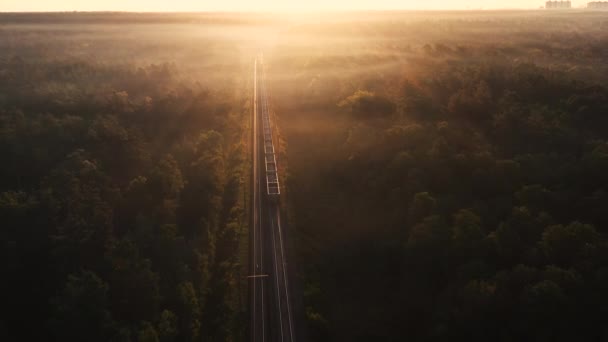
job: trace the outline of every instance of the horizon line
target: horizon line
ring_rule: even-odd
[[[435,8],[421,9],[396,8],[392,9],[318,9],[312,9],[308,10],[302,9],[294,9],[274,10],[270,9],[258,10],[249,9],[245,10],[217,9],[201,10],[168,11],[156,10],[82,10],[14,10],[4,11],[0,10],[0,14],[56,14],[61,13],[65,14],[74,13],[112,13],[116,14],[120,13],[129,14],[192,14],[215,13],[255,14],[268,13],[292,13],[296,14],[305,13],[347,13],[370,12],[456,12],[479,11],[525,11],[548,10],[552,12],[562,12],[570,10],[574,10],[587,9],[587,7],[576,7],[565,9],[548,9],[544,7],[513,8],[507,7],[502,8],[451,8],[439,9]]]

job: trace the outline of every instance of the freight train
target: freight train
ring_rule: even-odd
[[[266,184],[266,192],[267,196],[270,200],[275,202],[279,200],[280,196],[280,190],[275,152],[273,141],[272,129],[270,121],[265,75],[263,65],[261,65],[260,71],[261,77],[259,77],[260,101],[261,106],[260,107],[263,131],[264,155],[265,162]]]

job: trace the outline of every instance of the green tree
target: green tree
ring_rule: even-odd
[[[148,180],[151,187],[155,190],[155,194],[159,195],[160,198],[169,199],[176,198],[183,188],[184,186],[184,180],[178,164],[171,154],[165,155],[151,171],[150,176]]]
[[[142,324],[140,329],[138,333],[137,340],[139,342],[160,342],[159,337],[156,330],[153,325],[148,322],[144,321]]]
[[[173,342],[178,334],[178,319],[176,315],[171,311],[167,310],[163,310],[161,314],[157,329],[158,331],[159,338],[161,342]]]
[[[178,307],[177,316],[179,317],[180,325],[180,331],[182,334],[184,339],[188,341],[195,341],[200,335],[201,322],[200,320],[201,314],[199,300],[193,285],[190,281],[178,284],[177,289]]]
[[[107,341],[114,335],[114,322],[108,308],[108,285],[94,273],[90,271],[83,271],[77,274],[70,275],[61,293],[52,299],[53,313],[49,323],[53,335],[56,340],[73,341]]]
[[[151,270],[150,260],[146,259],[141,256],[140,251],[135,243],[127,239],[121,239],[114,244],[107,253],[106,258],[111,267],[111,271],[109,279],[112,311],[116,313],[116,318],[123,322],[127,322],[134,325],[142,321],[154,321],[158,318],[160,301],[159,284],[159,276]]]
[[[599,241],[599,235],[592,225],[584,224],[578,222],[574,222],[566,226],[560,225],[556,225],[548,227],[544,231],[540,245],[543,251],[549,260],[559,265],[566,265],[571,264],[586,258],[592,257],[595,246]]]
[[[358,118],[367,119],[381,118],[393,113],[395,109],[395,105],[387,98],[380,96],[368,91],[359,90],[339,103],[339,107],[347,107],[353,115]]]
[[[429,216],[433,214],[437,202],[435,198],[431,196],[428,192],[421,192],[416,194],[409,208],[408,213],[408,219],[411,224],[414,224]]]
[[[472,248],[474,249],[479,247],[479,244],[484,236],[481,223],[481,218],[471,211],[466,209],[462,209],[454,215],[453,238],[457,247],[463,250]]]

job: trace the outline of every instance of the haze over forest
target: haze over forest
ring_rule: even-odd
[[[608,335],[608,119],[608,11],[522,11],[360,12],[312,14],[296,18],[264,13],[0,13],[0,264],[5,276],[0,284],[0,341],[261,341],[255,333],[254,284],[264,284],[263,325],[270,336],[279,336],[276,321],[285,315],[277,303],[290,302],[295,334],[281,341],[606,341]],[[276,159],[281,195],[272,197],[255,177],[256,153]],[[256,206],[280,213],[254,234],[258,215],[270,215]],[[278,233],[285,251],[278,262],[273,234]],[[261,138],[272,140],[272,153],[258,147]],[[278,283],[276,263],[284,266],[284,286]],[[254,248],[263,249],[264,262],[251,255]],[[256,131],[258,126],[272,131],[272,139]]]
[[[176,0],[172,1],[158,0],[91,0],[87,1],[71,0],[56,0],[52,1],[42,0],[3,0],[0,4],[0,11],[132,11],[141,12],[168,11],[172,12],[195,11],[295,11],[336,10],[348,11],[359,10],[453,10],[482,9],[532,9],[544,6],[544,1],[540,0],[428,0],[424,1],[406,0],[345,0],[333,1],[311,0],[307,1],[289,0],[280,1],[276,0],[260,0],[255,2],[244,0],[205,1],[193,0]],[[573,7],[582,7],[588,3],[583,0],[573,0]]]

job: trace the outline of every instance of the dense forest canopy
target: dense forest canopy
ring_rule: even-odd
[[[608,16],[600,13],[505,12],[452,15],[386,15],[385,20],[355,18],[298,25],[285,31],[271,54],[274,97],[286,146],[288,199],[293,223],[310,340],[365,341],[442,341],[447,340],[512,341],[602,340],[608,337],[604,321],[608,306],[608,218],[608,162],[608,67]]]
[[[6,277],[0,285],[3,307],[0,319],[1,341],[240,341],[246,339],[249,148],[253,57],[263,51],[280,142],[277,149],[283,187],[282,207],[288,212],[291,259],[298,271],[294,293],[295,311],[307,321],[301,332],[309,341],[561,341],[600,341],[608,338],[604,320],[608,312],[608,71],[608,15],[600,12],[486,11],[480,12],[387,12],[285,16],[265,14],[155,14],[109,13],[0,14],[0,248]]]
[[[0,185],[0,247],[5,278],[1,285],[3,309],[0,318],[0,338],[4,341],[207,341],[242,340],[246,333],[246,284],[247,218],[245,214],[245,189],[249,167],[247,145],[252,56],[258,47],[239,25],[222,24],[202,26],[169,23],[115,24],[123,15],[82,14],[26,15],[8,14],[0,16],[0,154],[3,158]],[[46,18],[52,24],[39,24],[38,18]],[[248,33],[263,29],[250,26]],[[87,16],[99,19],[87,24]]]

